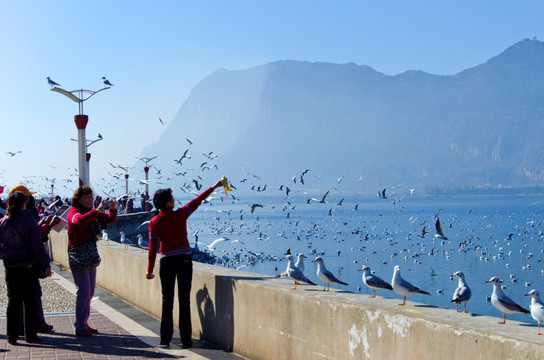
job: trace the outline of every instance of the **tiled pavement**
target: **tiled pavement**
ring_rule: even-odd
[[[28,344],[21,337],[16,346],[8,344],[6,338],[6,316],[0,316],[0,359],[143,359],[173,359],[177,358],[192,359],[213,359],[232,360],[241,358],[235,355],[213,347],[206,343],[193,338],[194,347],[190,349],[184,349],[180,347],[180,343],[175,344],[175,337],[169,349],[159,347],[159,321],[131,306],[121,300],[97,287],[89,321],[91,326],[99,330],[99,334],[88,337],[75,337],[73,328],[74,312],[46,313],[46,321],[54,326],[54,331],[46,334],[39,334],[42,340],[39,344]],[[71,272],[56,268],[52,280],[74,296],[75,287],[71,281]],[[46,291],[51,292],[50,287],[43,287],[44,293],[42,300],[48,297]]]

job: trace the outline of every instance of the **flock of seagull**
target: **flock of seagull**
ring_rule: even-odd
[[[267,242],[272,238],[301,241],[305,238],[317,268],[316,276],[324,284],[324,290],[328,291],[331,284],[348,285],[325,267],[323,256],[325,251],[317,249],[328,241],[340,245],[350,233],[361,241],[376,243],[382,240],[379,235],[371,233],[378,227],[376,223],[348,229],[347,221],[335,217],[336,210],[345,207],[344,197],[330,207],[331,192],[337,188],[331,186],[320,198],[308,197],[305,203],[309,206],[316,204],[329,204],[328,215],[332,221],[330,227],[317,221],[309,228],[300,228],[302,221],[291,218],[297,210],[291,199],[294,190],[299,196],[306,193],[299,188],[307,183],[310,170],[306,169],[300,174],[293,176],[290,183],[280,184],[276,189],[284,194],[285,204],[272,206],[272,213],[285,215],[286,228],[273,235],[268,233],[274,225],[260,221],[262,208],[269,205],[253,201],[246,203],[249,207],[246,214],[243,208],[239,212],[240,225],[237,230],[232,222],[235,217],[231,216],[232,210],[217,210],[213,216],[206,214],[199,218],[198,228],[207,228],[212,236],[222,236],[204,247],[206,251],[212,253],[219,243],[230,243],[233,247],[233,251],[214,256],[214,260],[220,265],[239,269],[268,261],[281,261],[281,257],[261,251],[246,250],[245,258],[241,250],[245,242],[238,239],[232,240],[225,235],[234,236],[243,232],[261,242]],[[437,213],[435,217],[435,233],[432,237],[432,243],[425,240],[428,233],[426,221],[421,222],[421,231],[415,235],[420,239],[417,243],[412,241],[412,231],[405,237],[410,247],[390,253],[391,260],[404,253],[405,260],[412,260],[416,265],[421,264],[423,255],[433,256],[439,254],[449,259],[455,250],[460,253],[472,250],[480,253],[480,261],[486,262],[504,259],[508,256],[512,256],[512,250],[507,254],[497,240],[491,240],[491,247],[498,248],[497,255],[491,255],[492,250],[486,242],[478,243],[478,236],[474,234],[464,234],[460,239],[458,248],[446,248],[452,241],[445,235]],[[517,313],[530,313],[537,322],[540,335],[540,325],[544,320],[544,305],[536,288],[525,295],[531,297],[530,312],[504,294],[500,281],[496,276],[486,281],[493,285],[493,292],[489,299],[493,305],[503,313],[503,324],[506,319],[506,314]],[[391,283],[379,278],[366,264],[359,268],[364,285],[371,289],[375,298],[377,290],[392,290],[403,297],[402,306],[406,305],[406,296],[418,294],[430,294],[400,277],[400,265],[395,266]],[[301,283],[316,285],[304,275],[304,259],[307,257],[300,253],[295,264],[293,255],[287,254],[284,258],[288,260],[287,269],[279,276],[285,276],[294,281],[294,290]],[[458,271],[450,276],[458,279],[458,285],[451,300],[456,306],[458,313],[460,304],[467,313],[467,303],[473,296],[462,272]],[[259,176],[249,173],[249,177],[239,180],[239,186],[247,186],[250,191],[263,192],[274,188],[262,182]],[[178,187],[184,192],[191,193],[201,190],[203,180],[198,175]],[[398,233],[384,228],[383,252],[387,252],[387,246],[392,247],[398,244]],[[136,245],[121,232],[119,241],[127,247],[135,245],[145,250],[149,246],[142,235],[138,235]],[[218,170],[217,164],[211,162],[218,157],[212,152],[208,152],[198,170],[203,171],[214,169]],[[403,197],[393,197],[394,193],[387,194],[385,188],[378,191],[378,197],[383,200],[394,198],[392,204],[402,204]],[[193,157],[188,149],[173,161],[178,165],[182,166]],[[210,206],[204,212],[213,211],[213,204],[226,199],[212,195],[205,203]],[[376,252],[363,245],[351,247],[351,251],[361,252],[370,251]],[[189,172],[181,170],[174,174],[179,179],[185,177]],[[238,195],[229,197],[233,204],[242,200]],[[193,232],[195,247],[199,245],[197,231]],[[105,77],[101,79],[105,86],[113,86]],[[61,86],[48,77],[49,86]],[[360,204],[355,204],[351,211],[360,212]],[[512,239],[513,232],[506,240],[509,246]],[[110,241],[107,233],[103,234],[103,240]],[[160,169],[156,169],[158,179],[162,176]],[[22,151],[7,153],[12,157]],[[415,222],[418,216],[412,216],[410,222]],[[337,185],[342,182],[343,177],[338,177]],[[400,205],[398,212],[404,211],[405,207]],[[189,146],[193,144],[193,140],[187,139]],[[450,228],[457,223],[453,218]],[[342,250],[338,249],[337,254],[341,257]],[[410,189],[410,195],[414,194],[414,189]],[[231,188],[237,189],[231,181]],[[525,229],[521,236],[528,234]],[[512,282],[517,279],[511,275]],[[492,227],[487,225],[484,231]],[[331,252],[329,243],[327,251]],[[251,218],[245,219],[244,214]]]
[[[494,306],[503,313],[503,321],[498,324],[506,324],[506,313],[530,313],[534,319],[538,324],[538,335],[541,335],[540,328],[541,324],[544,323],[544,304],[541,299],[538,291],[535,288],[524,296],[531,296],[531,302],[530,311],[524,308],[520,305],[504,294],[499,278],[493,277],[485,283],[493,283],[493,292],[491,296],[491,301]],[[368,266],[363,265],[359,271],[362,271],[362,279],[364,284],[373,291],[371,298],[376,298],[376,290],[383,289],[388,290],[392,290],[403,296],[403,301],[399,306],[406,306],[406,297],[411,295],[420,294],[430,295],[430,293],[415,286],[401,277],[401,270],[399,265],[395,265],[391,284],[372,273]],[[316,285],[304,275],[304,261],[307,257],[300,252],[297,256],[296,264],[292,255],[288,253],[284,258],[288,260],[287,269],[277,276],[285,276],[294,281],[294,287],[291,289],[295,291],[300,283],[305,283],[311,285]],[[458,285],[453,294],[451,302],[455,303],[457,312],[460,312],[459,305],[464,305],[464,312],[467,313],[467,303],[471,298],[471,290],[466,282],[464,274],[459,270],[450,276],[458,278]],[[323,282],[324,286],[323,291],[329,291],[330,284],[334,284],[349,285],[340,280],[325,267],[323,258],[318,256],[313,260],[317,265],[317,277]]]

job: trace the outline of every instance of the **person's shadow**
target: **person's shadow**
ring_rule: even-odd
[[[219,300],[216,295],[217,302],[215,305],[210,295],[207,287],[205,283],[203,288],[197,291],[196,297],[198,312],[201,324],[201,329],[200,338],[215,344],[228,351],[232,351],[233,347],[234,327],[232,315],[233,311],[233,289],[234,283],[230,281],[219,281],[219,276],[216,280],[216,285],[215,294],[221,294]],[[230,284],[227,286],[224,284]]]

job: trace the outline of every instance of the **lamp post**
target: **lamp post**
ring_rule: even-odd
[[[149,211],[149,206],[148,202],[149,198],[149,182],[148,175],[149,169],[148,164],[149,162],[157,157],[157,155],[153,156],[155,157],[147,158],[141,158],[135,157],[138,159],[144,162],[145,164],[144,168],[145,178],[145,211]]]
[[[125,194],[128,195],[129,193],[129,186],[128,188],[129,180],[129,172],[132,168],[133,167],[123,166],[118,165],[115,167],[122,169],[125,173],[124,177],[125,179],[125,183],[126,189]]]
[[[112,87],[108,86],[96,91],[82,89],[78,90],[68,91],[61,88],[55,82],[48,82],[52,85],[50,90],[57,92],[66,96],[78,104],[79,114],[74,116],[74,121],[78,130],[78,155],[79,177],[79,186],[89,185],[90,179],[90,172],[89,165],[90,155],[87,151],[87,147],[97,141],[101,140],[101,137],[87,145],[85,131],[88,121],[88,116],[83,114],[83,102],[87,100],[95,94],[103,90],[109,89]]]
[[[103,136],[99,134],[97,139],[93,140],[84,140],[85,146],[85,151],[84,149],[85,157],[85,165],[84,163],[86,174],[86,178],[90,180],[90,163],[91,155],[88,151],[88,148],[93,144],[99,141],[103,140]],[[71,138],[70,140],[78,142],[78,146],[82,143],[78,140]],[[81,181],[80,182],[80,186],[82,186]]]

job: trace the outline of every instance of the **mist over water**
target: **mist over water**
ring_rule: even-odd
[[[523,296],[532,289],[544,291],[543,265],[541,261],[544,256],[542,242],[544,236],[542,218],[544,200],[542,196],[497,196],[493,197],[419,198],[407,197],[397,202],[377,198],[354,198],[344,200],[341,205],[336,202],[306,204],[306,198],[291,198],[288,204],[283,197],[267,198],[252,214],[250,208],[252,204],[215,199],[201,206],[188,220],[190,242],[196,241],[193,232],[198,230],[198,245],[201,250],[218,238],[227,238],[215,243],[212,253],[218,257],[218,265],[266,275],[277,275],[286,268],[287,262],[283,257],[289,247],[292,254],[303,253],[309,258],[305,260],[305,275],[322,289],[323,284],[316,276],[317,265],[310,262],[318,255],[324,258],[326,267],[349,286],[333,285],[335,291],[348,291],[367,296],[373,292],[362,283],[360,267],[367,264],[378,276],[391,283],[394,265],[400,265],[402,278],[432,295],[412,295],[407,300],[455,310],[455,305],[450,302],[458,280],[449,278],[455,271],[463,271],[473,296],[467,305],[468,312],[478,315],[503,316],[486,298],[492,294],[492,285],[484,283],[494,275],[503,280],[505,294],[529,310],[530,298]],[[436,215],[440,220],[447,240],[434,239]],[[508,314],[507,319],[529,322],[534,321],[528,314]],[[396,292],[378,289],[377,296],[402,299]],[[303,291],[310,285],[303,285],[296,291]],[[423,238],[421,233],[424,226],[428,232]],[[285,279],[286,286],[292,286],[291,280]]]

